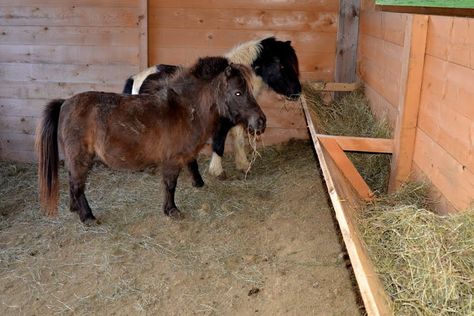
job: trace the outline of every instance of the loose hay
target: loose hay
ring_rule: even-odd
[[[316,121],[314,123],[319,132],[332,135],[384,138],[391,138],[391,130],[386,122],[377,120],[371,111],[362,89],[356,90],[346,95],[339,100],[335,100],[327,104],[324,102],[322,93],[316,90],[309,85],[304,85],[303,88],[310,110],[314,112]],[[390,154],[353,153],[348,153],[348,156],[369,186],[374,192],[383,193],[387,190],[390,168]]]
[[[58,218],[49,218],[41,215],[37,199],[36,165],[0,162],[0,315],[61,314],[113,314],[124,315],[177,314],[232,315],[253,314],[257,308],[260,314],[311,314],[314,309],[339,314],[352,314],[357,307],[348,272],[338,257],[342,251],[335,232],[330,211],[309,142],[295,142],[288,145],[259,149],[263,159],[256,159],[246,180],[243,173],[235,169],[232,157],[226,155],[222,161],[228,172],[228,180],[221,181],[202,173],[206,184],[203,188],[194,188],[185,169],[179,177],[176,195],[177,204],[186,216],[183,221],[175,222],[162,215],[161,176],[143,172],[118,172],[96,164],[89,174],[86,193],[94,213],[102,224],[86,228],[74,214],[69,212],[67,171],[60,169],[60,204]],[[252,288],[260,289],[258,295],[247,296]],[[334,307],[340,296],[345,296],[345,302]],[[200,166],[207,165],[201,157]]]
[[[474,315],[474,209],[445,217],[439,216],[428,210],[431,203],[427,197],[428,186],[418,183],[408,183],[398,193],[391,195],[383,194],[361,212],[358,220],[361,233],[373,262],[386,290],[393,302],[394,315]],[[304,90],[310,109],[315,112],[316,126],[320,132],[335,135],[389,138],[392,134],[386,122],[378,122],[372,113],[361,90],[350,93],[340,100],[326,104],[321,93],[306,85]],[[383,154],[363,154],[349,153],[349,157],[372,189],[385,194],[389,175],[390,156]]]
[[[427,205],[426,185],[411,183],[402,188],[398,193],[380,198],[361,213],[359,220],[362,235],[368,247],[370,255],[383,282],[385,289],[393,301],[393,308],[396,315],[474,315],[474,209],[449,216],[441,217],[425,209]]]

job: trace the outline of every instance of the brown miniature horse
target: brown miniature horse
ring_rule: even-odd
[[[199,60],[193,67],[181,70],[163,86],[154,93],[145,95],[124,95],[100,92],[86,92],[78,94],[66,100],[53,100],[45,108],[42,121],[38,127],[36,146],[39,159],[39,188],[40,200],[49,215],[57,214],[59,149],[58,143],[63,148],[65,165],[69,172],[70,198],[70,211],[78,213],[82,222],[95,220],[84,193],[87,174],[91,168],[93,159],[97,158],[110,167],[116,169],[140,170],[161,163],[164,198],[163,210],[166,215],[178,219],[184,217],[175,205],[174,197],[177,179],[181,169],[193,160],[215,130],[219,116],[224,116],[236,124],[242,123],[252,131],[263,132],[266,119],[253,96],[250,84],[251,70],[246,66],[231,63],[224,57],[208,57]],[[192,183],[198,187],[204,183]]]

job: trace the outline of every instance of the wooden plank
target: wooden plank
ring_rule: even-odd
[[[31,99],[9,98],[0,98],[0,116],[32,116],[37,117],[41,115],[43,107],[47,102],[46,100],[42,99]]]
[[[418,130],[417,135],[414,157],[414,161],[427,177],[430,181],[452,204],[458,211],[467,210],[472,204],[474,196],[474,171],[470,170],[460,163],[448,152],[439,145],[436,141],[432,139],[422,130]]]
[[[340,147],[344,151],[364,152],[373,153],[393,153],[393,139],[372,138],[364,137],[340,136],[329,135],[321,134],[317,134],[318,139],[326,138],[335,140]]]
[[[341,1],[339,13],[339,24],[337,36],[336,64],[335,73],[335,82],[356,82],[356,67],[359,25],[359,20],[360,0],[350,0],[348,1]],[[335,96],[342,96],[342,94],[335,94]]]
[[[332,138],[322,137],[318,139],[319,141],[326,150],[332,159],[338,167],[360,196],[363,199],[368,201],[372,199],[374,195],[373,193],[350,160],[338,144],[336,140]]]
[[[24,151],[34,151],[35,136],[33,135],[25,134],[21,133],[1,132],[0,135],[0,145],[2,148],[2,152],[7,153],[5,152]]]
[[[241,0],[237,1],[233,0],[202,0],[198,1],[194,0],[181,0],[178,2],[174,0],[150,0],[150,9],[159,8],[207,8],[230,9],[237,9],[241,8],[250,9],[270,9],[293,10],[311,10],[323,12],[334,12],[338,10],[339,1],[331,0],[320,0],[316,1],[312,0],[273,1],[263,0]]]
[[[5,44],[28,45],[36,44],[41,45],[78,45],[111,46],[117,47],[126,46],[138,46],[139,42],[136,28],[114,27],[91,27],[85,26],[81,27],[35,26],[2,26],[0,29],[0,43]]]
[[[88,64],[82,65],[54,64],[36,64],[10,63],[0,64],[0,80],[19,81],[49,82],[72,83],[100,83],[121,84],[131,74],[138,72],[138,67],[134,66],[116,65],[92,65]]]
[[[66,98],[80,92],[90,91],[121,92],[123,88],[123,84],[93,83],[60,83],[62,82],[54,83],[45,82],[39,83],[33,83],[3,81],[0,87],[0,98],[8,98],[17,97],[21,99],[43,99],[50,100],[56,98]]]
[[[0,133],[17,133],[33,135],[35,134],[36,128],[39,118],[31,116],[0,116]]]
[[[87,64],[104,65],[114,65],[129,66],[138,64],[138,48],[122,46],[120,49],[110,48],[110,46],[66,46],[56,45],[52,46],[48,45],[0,45],[0,50],[1,62],[6,63],[30,63],[53,64],[87,65]]]
[[[369,86],[365,84],[364,91],[365,95],[368,101],[372,111],[379,120],[386,120],[393,130],[394,128],[398,114],[397,108],[391,104],[381,95]]]
[[[344,91],[349,92],[354,90],[360,87],[360,83],[352,83],[332,82],[316,82],[311,84],[314,89],[322,91]]]
[[[307,31],[331,33],[337,33],[337,16],[336,12],[324,12],[305,10],[279,10],[245,9],[219,9],[212,7],[208,8],[160,8],[150,11],[149,25],[152,27],[163,28],[207,29],[260,30],[264,29],[294,31]]]
[[[150,37],[154,42],[161,43],[161,47],[200,48],[206,48],[210,47],[230,49],[238,43],[256,39],[274,36],[281,40],[292,40],[292,46],[298,51],[305,51],[308,53],[335,53],[336,40],[333,33],[298,32],[290,31],[283,31],[263,30],[259,31],[245,30],[222,30],[218,29],[206,30],[200,29],[191,31],[184,29],[171,29],[149,28]]]
[[[356,215],[360,207],[361,202],[357,195],[330,157],[323,149],[318,139],[317,135],[304,95],[301,98],[302,107],[305,115],[312,139],[325,180],[341,233],[348,252],[360,292],[368,315],[380,316],[393,314],[390,307],[390,301],[372,264],[359,233],[357,228]]]
[[[139,0],[138,28],[139,36],[139,67],[141,71],[147,68],[149,64],[148,51],[149,51],[148,46],[148,0]]]
[[[37,5],[29,7],[22,6],[3,7],[0,11],[0,26],[83,26],[134,27],[137,22],[136,8],[104,7],[89,7],[69,5],[65,4],[57,7],[44,7]]]
[[[6,161],[25,162],[31,163],[32,162],[36,162],[37,159],[34,151],[22,151],[18,150],[14,151],[4,151],[0,144],[0,160]]]
[[[80,7],[80,6],[93,7],[131,7],[129,8],[137,7],[137,0],[103,0],[99,1],[95,0],[68,0],[66,5]],[[34,6],[49,7],[53,7],[64,6],[66,1],[62,0],[26,0],[16,1],[4,0],[0,0],[0,6],[5,7],[14,6],[16,7],[21,6],[25,6],[29,7]]]
[[[405,33],[404,58],[405,62],[402,69],[402,82],[400,88],[399,114],[395,128],[394,137],[395,141],[389,183],[389,191],[393,192],[409,179],[413,157],[418,116],[420,101],[420,96],[423,77],[423,70],[425,55],[428,24],[428,16],[423,16],[415,15],[409,17]]]

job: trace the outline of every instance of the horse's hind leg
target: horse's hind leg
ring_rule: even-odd
[[[177,207],[176,207],[174,198],[177,181],[181,168],[177,166],[172,164],[168,164],[164,163],[162,167],[162,176],[164,197],[163,206],[163,210],[166,215],[172,218],[177,219],[181,219],[184,217]]]
[[[75,159],[67,162],[69,173],[70,197],[70,210],[73,212],[78,212],[81,222],[95,221],[96,219],[92,213],[91,209],[85,196],[85,185],[88,171],[89,171],[92,164],[92,156],[87,155],[87,157],[82,156]]]
[[[192,185],[195,187],[200,187],[204,186],[204,182],[199,171],[199,167],[196,159],[193,159],[192,161],[188,163],[187,167],[192,177]]]

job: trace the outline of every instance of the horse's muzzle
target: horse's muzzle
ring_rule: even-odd
[[[250,117],[248,124],[248,130],[252,133],[260,134],[264,132],[266,125],[266,119],[265,115],[261,114],[263,115],[254,116]]]

